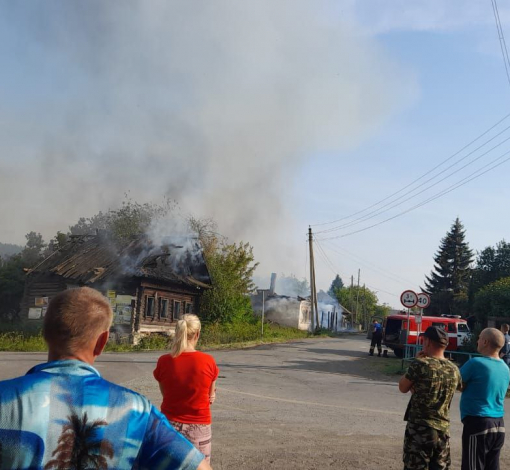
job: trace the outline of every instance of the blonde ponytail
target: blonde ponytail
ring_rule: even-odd
[[[174,338],[173,339],[170,350],[170,355],[175,358],[179,356],[188,346],[188,341],[201,331],[201,324],[199,318],[193,314],[185,314],[181,319],[177,321]]]

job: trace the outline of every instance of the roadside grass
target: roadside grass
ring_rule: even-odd
[[[367,360],[368,366],[372,371],[394,378],[400,376],[404,373],[407,368],[407,364],[404,363],[404,369],[402,369],[402,359],[395,357],[389,350],[387,358],[383,357],[380,358],[376,356],[372,357],[367,356]]]
[[[239,322],[227,324],[204,324],[202,330],[198,349],[205,350],[249,347],[263,344],[285,342],[293,340],[315,337],[323,337],[332,336],[325,330],[320,330],[314,336],[305,331],[265,322],[263,335],[260,320],[252,322]],[[27,332],[15,331],[0,333],[0,351],[25,352],[46,352],[47,348],[40,329]],[[142,338],[138,345],[132,345],[126,342],[117,343],[113,341],[108,342],[105,352],[127,352],[161,350],[169,349],[170,339],[167,335],[159,334],[153,334]]]

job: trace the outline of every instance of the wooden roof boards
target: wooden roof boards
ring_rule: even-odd
[[[63,246],[49,256],[28,273],[52,273],[80,284],[91,284],[117,277],[132,277],[179,283],[197,287],[207,288],[211,286],[211,281],[199,240],[195,238],[179,238],[178,243],[172,242],[172,237],[167,237],[163,246],[155,246],[147,236],[142,236],[128,243],[121,244],[116,243],[104,234],[85,236],[74,236]]]

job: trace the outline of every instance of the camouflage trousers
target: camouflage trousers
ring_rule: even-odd
[[[450,447],[448,434],[426,426],[408,422],[405,433],[403,457],[404,465],[404,470],[447,470],[451,467]]]

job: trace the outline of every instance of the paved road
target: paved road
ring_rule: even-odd
[[[397,386],[398,376],[390,377],[380,374],[381,363],[393,364],[398,359],[367,357],[368,343],[359,336],[346,336],[338,339],[305,340],[281,345],[269,345],[246,350],[212,352],[221,369],[217,397],[213,412],[213,463],[215,470],[222,469],[321,469],[329,467],[339,469],[401,469],[401,448],[405,424],[402,419],[409,397],[399,393]],[[152,371],[160,353],[104,354],[97,363],[97,367],[106,378],[134,389],[146,395],[159,406],[160,402],[158,387],[152,378]],[[19,375],[36,363],[46,360],[44,354],[0,353],[0,379]],[[459,397],[457,393],[452,406],[452,450],[454,469],[460,468],[460,442],[461,428],[458,409]],[[502,468],[510,468],[510,453],[507,446],[503,452]]]

